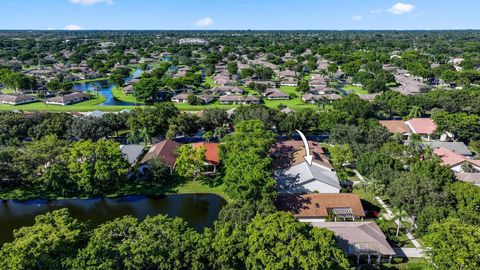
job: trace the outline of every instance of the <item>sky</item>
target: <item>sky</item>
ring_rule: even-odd
[[[480,19],[478,13],[480,9],[480,0],[404,0],[400,1],[378,0],[0,0],[0,29],[57,30],[421,30],[448,29],[480,29]]]

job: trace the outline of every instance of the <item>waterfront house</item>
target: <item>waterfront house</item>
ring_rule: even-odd
[[[90,95],[86,93],[80,92],[75,92],[62,96],[58,96],[50,98],[46,100],[46,104],[53,105],[60,105],[64,106],[73,104],[87,100],[90,98]]]
[[[169,140],[164,140],[152,146],[140,162],[138,170],[141,175],[147,172],[149,163],[151,160],[157,158],[163,161],[170,171],[170,174],[172,174],[176,163],[177,154],[176,152],[180,145],[179,143]]]
[[[207,167],[207,172],[210,173],[216,173],[217,171],[217,167],[218,167],[220,163],[219,154],[219,143],[202,142],[200,143],[193,143],[192,146],[196,149],[198,149],[202,147],[205,149],[205,164]]]

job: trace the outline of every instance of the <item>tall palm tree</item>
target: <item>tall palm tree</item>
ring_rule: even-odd
[[[398,237],[401,225],[403,220],[404,220],[408,218],[408,213],[405,211],[401,209],[396,209],[393,213],[393,219],[398,221],[396,235],[396,237]]]

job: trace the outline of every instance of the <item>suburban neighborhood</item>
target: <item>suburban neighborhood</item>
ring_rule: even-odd
[[[480,5],[461,0],[452,9],[444,1],[397,3],[367,1],[345,5],[335,1],[257,1],[196,1],[62,0],[51,2],[27,0],[1,2],[0,24],[0,269],[143,269],[273,269],[321,269],[480,270],[480,37],[479,24],[473,19]]]

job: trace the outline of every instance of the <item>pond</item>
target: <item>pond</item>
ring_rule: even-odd
[[[119,101],[113,95],[112,90],[114,85],[107,80],[100,80],[102,81],[88,82],[74,84],[73,89],[76,91],[88,91],[96,94],[96,90],[98,90],[98,93],[102,95],[106,98],[106,101],[100,104],[100,106],[135,106],[135,103]],[[125,82],[131,81],[130,80],[138,77],[144,72],[140,69],[136,69],[131,76],[125,79]]]
[[[34,220],[36,216],[50,211],[67,208],[72,216],[77,219],[84,222],[90,222],[91,226],[96,226],[110,220],[127,215],[133,216],[141,220],[148,216],[152,216],[160,214],[168,215],[170,217],[178,217],[182,218],[193,228],[200,231],[207,227],[212,227],[221,209],[227,203],[224,199],[216,195],[210,194],[177,194],[173,195],[155,197],[141,196],[131,196],[109,199],[96,198],[84,200],[80,199],[45,201],[47,200],[35,200],[22,202],[18,201],[0,201],[0,247],[4,242],[9,242],[13,240],[13,230],[25,226],[30,226],[34,224]]]

